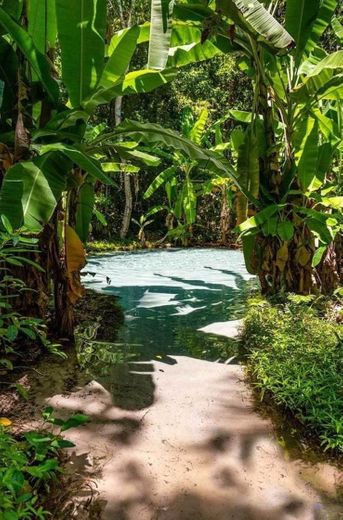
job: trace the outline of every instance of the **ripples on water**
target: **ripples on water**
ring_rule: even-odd
[[[90,257],[86,271],[95,273],[95,276],[87,275],[85,281],[87,287],[117,295],[125,311],[126,319],[125,324],[120,331],[116,346],[118,350],[135,359],[149,359],[158,358],[167,359],[168,355],[188,355],[198,358],[210,359],[227,358],[230,354],[229,341],[225,338],[198,331],[198,329],[213,323],[238,319],[243,316],[247,294],[254,284],[253,277],[246,272],[242,252],[219,249],[165,249],[154,251],[126,252]]]

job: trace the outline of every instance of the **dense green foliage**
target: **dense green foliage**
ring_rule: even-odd
[[[183,110],[197,102],[196,109],[211,107],[211,118],[219,112],[225,128],[224,142],[229,145],[221,149],[231,168],[225,163],[225,176],[233,181],[237,192],[227,200],[222,214],[232,228],[236,215],[249,271],[259,275],[263,292],[292,291],[306,294],[320,288],[323,292],[332,293],[341,277],[341,250],[339,237],[342,227],[341,213],[342,205],[341,185],[342,167],[342,64],[340,11],[336,0],[312,3],[302,0],[298,17],[299,2],[291,0],[275,6],[271,1],[268,12],[257,0],[247,4],[238,0],[218,1],[214,6],[177,4],[174,10],[172,32],[160,39],[170,38],[170,49],[167,65],[188,65],[169,86],[165,86],[156,94],[123,101],[139,121],[151,115],[164,125],[169,124],[170,114],[175,113],[171,126],[183,131]],[[194,209],[198,198],[202,197],[201,183],[206,185],[215,173],[208,168],[208,178],[197,179],[197,189],[187,182],[187,197],[176,197]],[[231,86],[225,71],[232,70],[232,56],[236,57],[236,68],[245,73],[245,83],[235,70],[232,75],[240,78],[233,101],[236,109],[244,109],[232,115],[230,89],[225,89],[224,84]],[[197,228],[197,210],[191,219],[176,226],[174,239],[189,243],[189,227]],[[151,134],[147,127],[138,135],[133,127],[131,135],[146,145],[151,144]],[[184,176],[174,175],[175,189],[184,194]],[[165,95],[176,88],[179,95],[174,109]],[[166,142],[161,128],[160,140],[155,136],[153,142],[164,147],[174,147],[175,143]],[[241,87],[248,84],[253,91],[253,96],[243,95]],[[143,211],[135,182],[137,212]],[[187,148],[189,162],[196,161],[196,154]],[[215,185],[212,190],[218,200],[223,194]],[[175,162],[170,166],[180,170],[178,156],[174,152]],[[205,57],[212,60],[193,67],[192,61],[200,62]],[[212,70],[212,84],[207,73]],[[160,196],[155,202],[165,204]],[[218,221],[218,213],[213,211],[214,218]],[[188,80],[190,87],[183,89]],[[222,85],[219,92],[215,88]],[[216,100],[213,104],[212,93]]]
[[[62,449],[70,448],[75,445],[61,436],[47,431],[31,431],[18,436],[13,435],[8,426],[2,426],[0,421],[0,516],[2,520],[18,520],[23,519],[42,520],[51,516],[49,512],[44,509],[43,499],[51,484],[58,477],[62,470],[59,459]],[[43,415],[45,421],[59,426],[61,432],[88,422],[88,417],[81,414],[76,414],[65,421],[55,418],[51,408],[47,408]]]
[[[38,271],[43,270],[36,262],[32,260],[32,256],[37,255],[37,239],[27,236],[19,230],[15,231],[5,217],[2,218],[4,230],[0,232],[0,312],[0,367],[12,369],[14,360],[24,356],[22,344],[28,348],[33,345],[38,346],[50,352],[63,356],[57,345],[48,339],[47,328],[43,320],[29,315],[23,315],[20,311],[20,302],[23,295],[29,293],[33,299],[37,298],[35,291],[27,286],[20,276],[20,269],[31,266]]]
[[[198,113],[203,107],[208,109],[212,123],[223,116],[223,110],[227,111],[232,108],[242,110],[251,105],[253,95],[251,81],[239,68],[236,58],[230,55],[219,55],[210,60],[190,65],[179,71],[174,81],[160,88],[154,92],[124,98],[123,105],[123,116],[140,121],[150,121],[158,123],[163,126],[179,130],[182,122],[182,111],[189,108]],[[228,131],[231,126],[228,122]]]
[[[293,414],[305,427],[307,434],[319,440],[324,449],[331,448],[343,452],[343,410],[342,387],[343,359],[343,327],[330,320],[313,306],[295,297],[290,297],[287,303],[274,306],[266,302],[253,305],[245,318],[243,336],[244,346],[247,350],[248,364],[254,383],[262,399],[270,400]]]
[[[136,96],[124,96],[122,103],[122,117],[142,121],[152,121],[182,133],[184,114],[191,112],[196,120],[204,108],[208,110],[207,129],[217,121],[222,120],[223,141],[227,141],[235,124],[232,118],[223,116],[223,106],[227,112],[231,109],[243,110],[251,105],[252,95],[252,87],[250,79],[239,69],[235,57],[228,55],[220,55],[208,61],[189,65],[178,72],[174,81],[163,86],[152,93],[140,94]],[[96,198],[96,208],[105,216],[107,226],[100,223],[96,216],[93,217],[91,234],[94,240],[116,240],[119,236],[125,202],[123,182],[113,187],[99,188]],[[221,192],[214,187],[210,193],[204,196],[200,191],[197,218],[199,225],[194,228],[192,234],[192,243],[220,243],[220,215],[222,203]],[[148,212],[152,205],[166,205],[168,199],[162,189],[148,200],[143,197],[146,190],[153,180],[164,167],[170,166],[170,161],[162,159],[162,163],[155,168],[142,165],[138,175],[131,175],[130,179],[133,201],[132,216],[138,221],[141,214]],[[167,232],[165,213],[160,213],[154,216],[154,224],[148,228],[148,236],[154,238],[162,238]],[[110,127],[114,124],[110,109],[102,108]],[[138,230],[132,221],[129,230],[130,236],[137,237]],[[206,208],[205,222],[200,213],[202,207]],[[234,226],[234,210],[233,212],[231,230]],[[210,139],[214,144],[214,133]]]
[[[61,355],[58,346],[48,340],[47,315],[58,338],[73,338],[75,328],[74,307],[85,294],[80,275],[87,262],[85,247],[90,236],[102,238],[99,229],[106,229],[107,239],[125,238],[131,225],[139,241],[139,247],[149,247],[148,229],[177,243],[190,245],[196,233],[204,243],[215,229],[216,239],[227,245],[229,232],[241,237],[247,270],[259,276],[263,293],[334,294],[342,275],[343,74],[342,27],[338,0],[288,0],[284,2],[249,0],[217,0],[213,2],[176,2],[133,0],[82,0],[82,10],[77,0],[14,0],[0,2],[0,16],[0,204],[0,369],[12,370],[16,356],[25,356],[25,349],[40,347]],[[341,374],[343,370],[341,328],[293,300],[285,304],[252,308],[246,320],[244,332],[251,371],[261,393],[291,411],[325,447],[343,451]],[[59,474],[57,451],[69,444],[51,434],[32,432],[18,438],[0,429],[0,512],[6,520],[45,517],[37,496],[47,480]],[[80,342],[79,362],[87,370],[105,360],[109,364],[126,360],[120,351],[113,353],[106,342],[92,342],[92,326]],[[87,420],[78,415],[65,423],[53,418],[48,410],[46,419],[64,430]],[[190,338],[189,351],[196,353],[198,346]],[[103,252],[106,246],[98,242],[93,248]],[[17,385],[17,389],[26,399],[25,390]]]

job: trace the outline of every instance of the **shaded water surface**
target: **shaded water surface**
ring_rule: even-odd
[[[86,285],[90,288],[114,294],[120,298],[120,302],[125,310],[125,324],[120,331],[118,340],[116,344],[119,350],[140,359],[151,359],[155,357],[165,359],[169,355],[184,355],[211,360],[227,357],[230,353],[228,339],[210,334],[197,330],[212,323],[243,318],[247,294],[254,283],[253,277],[246,272],[242,252],[216,249],[167,249],[132,253],[124,252],[91,257],[86,270],[94,274],[86,276]]]

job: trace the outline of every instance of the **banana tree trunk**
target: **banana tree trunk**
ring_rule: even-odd
[[[73,188],[68,194],[56,212],[53,221],[54,228],[52,254],[53,265],[52,274],[54,278],[55,322],[55,326],[56,330],[60,336],[72,339],[74,336],[74,328],[75,324],[74,313],[74,307],[77,300],[85,294],[81,282],[81,270],[85,264],[85,252],[82,244],[75,231],[76,215],[79,197],[78,188]]]
[[[263,294],[276,294],[282,292],[290,292],[305,295],[319,291],[323,294],[332,294],[339,284],[339,264],[334,245],[330,245],[319,266],[315,268],[312,264],[313,255],[316,249],[313,236],[307,226],[303,225],[296,229],[294,236],[291,240],[282,242],[276,237],[270,237],[258,236],[254,253],[253,265],[259,278]]]
[[[311,233],[305,227],[296,231],[292,240],[282,242],[279,238],[270,236],[266,237],[260,236],[257,239],[257,271],[263,294],[275,294],[281,292],[293,292],[299,294],[310,294],[313,290],[315,285],[314,272],[311,264],[313,255],[315,248]]]
[[[51,221],[51,226],[53,230],[50,251],[50,268],[53,281],[54,295],[54,322],[53,326],[56,332],[60,337],[73,338],[74,326],[74,316],[73,307],[69,299],[68,292],[68,278],[67,273],[65,249],[64,244],[61,248],[61,243],[59,237],[61,227],[63,227],[65,218],[65,213],[60,204]]]
[[[340,255],[335,243],[329,244],[329,246],[323,258],[316,271],[317,272],[318,284],[322,294],[330,295],[335,291],[341,281],[341,260]]]

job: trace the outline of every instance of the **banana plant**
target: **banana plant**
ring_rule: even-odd
[[[339,276],[334,243],[341,229],[341,197],[331,191],[337,183],[335,172],[341,157],[341,137],[340,131],[342,87],[342,50],[329,54],[319,45],[320,39],[331,21],[338,4],[337,0],[325,0],[314,2],[307,0],[286,0],[285,28],[272,15],[278,3],[270,1],[261,3],[257,0],[219,0],[209,6],[180,3],[174,9],[175,18],[192,29],[201,26],[203,41],[210,42],[224,52],[236,52],[239,65],[251,78],[255,93],[253,105],[244,122],[245,128],[244,137],[239,145],[236,172],[238,184],[237,206],[238,228],[242,238],[247,266],[250,271],[258,274],[264,293],[285,290],[306,293],[319,287],[325,292],[333,292]],[[334,17],[334,29],[340,38],[340,26]],[[226,39],[231,41],[225,50],[222,43]]]
[[[315,8],[314,4],[302,10],[303,15],[299,17],[297,2],[288,0],[286,14],[286,27],[295,39],[297,46],[288,56],[275,57],[254,42],[252,46],[257,73],[253,79],[262,95],[253,108],[252,118],[256,121],[258,116],[262,114],[265,128],[265,148],[268,155],[263,156],[257,147],[257,158],[265,167],[259,172],[261,208],[255,216],[240,224],[246,258],[251,271],[258,272],[264,292],[283,290],[307,293],[319,287],[324,292],[334,291],[339,279],[339,270],[334,249],[335,238],[341,231],[341,210],[343,199],[335,197],[326,198],[334,183],[333,170],[341,137],[337,125],[337,115],[329,109],[342,94],[342,51],[328,55],[317,44],[318,40],[330,21],[337,3],[333,1],[325,2]],[[256,131],[250,123],[250,133],[256,137]],[[258,165],[255,160],[255,166],[250,166],[249,171],[253,171]]]
[[[177,68],[193,61],[199,54],[199,44],[184,49],[196,31],[198,39],[200,33],[198,28],[184,34],[180,26],[170,27],[170,15],[165,9],[166,3],[153,2],[153,20],[151,25],[134,26],[114,34],[109,42],[105,42],[106,26],[106,0],[83,0],[81,10],[79,3],[60,0],[22,2],[15,0],[0,5],[0,54],[6,67],[0,69],[1,112],[0,131],[1,153],[4,157],[3,180],[0,196],[0,210],[15,227],[24,224],[34,232],[39,231],[47,275],[41,278],[37,289],[44,300],[49,297],[49,278],[54,280],[56,325],[62,335],[71,334],[73,327],[73,303],[82,293],[80,270],[85,261],[84,242],[87,234],[94,201],[94,188],[98,183],[113,184],[112,175],[107,172],[104,163],[120,163],[123,158],[127,166],[136,166],[137,162],[150,160],[137,145],[138,140],[131,137],[127,141],[123,127],[110,138],[107,133],[90,140],[87,133],[95,112],[101,104],[105,104],[120,96],[148,92],[173,79]],[[148,67],[141,70],[130,70],[130,63],[137,46],[150,39],[153,48],[158,39],[165,40],[158,49],[164,49],[164,58],[157,63],[151,50]],[[220,51],[212,45],[207,45],[202,60]],[[193,145],[192,152],[207,162],[207,157]],[[211,156],[210,160],[225,171],[225,166]],[[172,50],[167,50],[170,34],[174,45]],[[162,32],[156,28],[160,22],[164,24]]]
[[[47,276],[40,281],[39,293],[48,297],[49,276],[54,279],[57,329],[64,335],[71,334],[73,327],[72,308],[75,301],[82,293],[80,270],[86,260],[82,242],[86,236],[94,198],[94,188],[98,182],[112,184],[114,179],[105,170],[103,163],[126,161],[134,165],[140,161],[151,160],[132,142],[90,143],[86,135],[94,113],[101,104],[108,103],[118,96],[147,92],[173,79],[176,70],[170,67],[163,71],[153,66],[139,70],[130,70],[130,64],[141,34],[141,28],[134,26],[115,34],[107,46],[105,41],[107,20],[106,0],[83,0],[81,10],[79,3],[60,0],[22,2],[16,0],[0,5],[0,53],[6,66],[0,69],[1,104],[0,137],[2,153],[6,158],[2,172],[3,179],[0,197],[0,212],[5,215],[14,227],[25,226],[40,234],[46,262]]]
[[[156,206],[149,210],[146,214],[142,214],[139,219],[139,220],[132,218],[132,222],[136,224],[139,229],[137,238],[138,238],[142,247],[145,247],[146,243],[146,228],[154,222],[154,219],[150,218],[159,212],[164,210],[164,206],[160,205]]]
[[[212,167],[205,168],[201,165],[188,154],[181,150],[175,150],[168,155],[171,165],[161,172],[157,176],[147,189],[144,195],[146,199],[150,198],[160,187],[164,186],[167,198],[167,217],[166,221],[168,229],[168,236],[187,245],[193,234],[193,228],[196,223],[197,213],[197,201],[203,190],[203,185],[204,179],[208,178],[208,172]],[[181,135],[199,147],[203,146],[203,141],[206,134],[206,125],[208,120],[209,114],[207,109],[203,109],[200,113],[199,117],[195,120],[193,112],[190,108],[185,108],[181,115]]]

